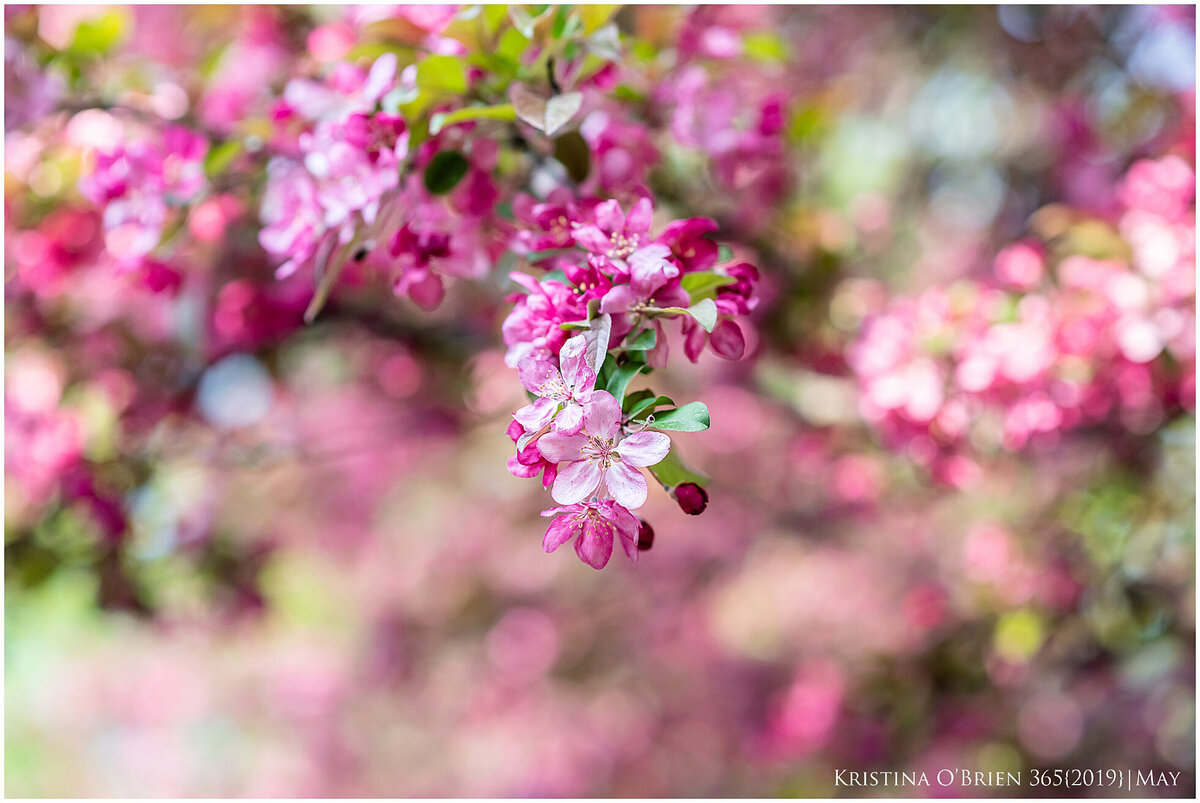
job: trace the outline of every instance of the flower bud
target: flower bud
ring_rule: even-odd
[[[637,546],[640,551],[647,551],[652,547],[654,540],[654,532],[652,527],[646,520],[639,518],[640,527],[638,537]]]
[[[699,515],[706,509],[708,498],[707,492],[700,486],[694,483],[684,483],[675,487],[672,494],[683,511],[690,515]]]

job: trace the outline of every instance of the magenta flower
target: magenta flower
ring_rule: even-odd
[[[527,274],[515,273],[509,275],[528,290],[528,294],[509,297],[517,303],[502,325],[503,340],[509,347],[505,360],[509,366],[516,367],[527,354],[540,352],[557,355],[567,338],[567,333],[560,327],[562,323],[584,319],[587,314],[586,303],[569,287],[561,282],[548,280],[539,283]]]
[[[718,227],[715,221],[708,218],[695,217],[673,221],[664,228],[657,241],[669,247],[673,257],[685,272],[704,271],[709,269],[718,262],[720,251],[718,244],[706,236],[717,231]]]
[[[538,443],[541,453],[547,460],[558,464],[558,472],[552,490],[553,499],[563,505],[579,503],[589,498],[603,484],[614,499],[626,508],[635,509],[645,503],[648,493],[648,484],[638,468],[655,465],[666,456],[670,448],[670,439],[666,434],[655,432],[638,432],[622,438],[621,411],[616,399],[610,393],[601,390],[593,393],[583,409],[583,431],[570,436],[552,432],[542,436]]]
[[[644,197],[634,203],[627,216],[616,200],[610,200],[598,205],[595,210],[595,224],[579,225],[573,232],[577,244],[590,252],[602,255],[614,260],[625,260],[642,244],[650,240],[649,234],[653,213],[652,202]]]
[[[514,420],[509,426],[506,433],[518,446],[518,454],[507,459],[507,466],[510,473],[519,478],[533,478],[542,472],[542,483],[544,488],[549,488],[555,479],[556,473],[556,465],[546,460],[538,450],[536,438],[529,441],[522,446],[519,441],[527,434],[522,426]]]
[[[610,559],[613,547],[614,535],[619,536],[623,548],[630,559],[636,562],[638,558],[639,521],[624,507],[608,498],[590,503],[551,508],[542,512],[542,516],[556,516],[547,529],[542,547],[548,554],[574,537],[576,553],[582,561],[598,570],[604,568]]]
[[[531,354],[522,359],[518,367],[520,380],[526,389],[539,397],[536,401],[518,410],[512,417],[528,431],[535,432],[553,422],[555,431],[564,435],[576,435],[583,426],[583,407],[591,398],[596,380],[596,373],[585,361],[586,340],[580,335],[567,341],[560,352],[561,371],[553,362],[538,354]]]

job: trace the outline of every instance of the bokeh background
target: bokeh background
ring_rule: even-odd
[[[653,77],[671,87],[671,51],[690,34],[722,31],[742,45],[709,73],[729,76],[725,91],[698,104],[717,111],[744,86],[786,91],[787,124],[765,168],[743,181],[669,126],[653,128],[656,191],[689,214],[712,215],[762,269],[764,291],[744,361],[673,362],[655,389],[709,404],[713,428],[678,441],[689,462],[712,477],[707,512],[687,517],[662,493],[645,507],[656,541],[635,566],[618,555],[602,573],[542,546],[544,491],[507,473],[506,421],[525,398],[502,356],[503,278],[455,286],[434,313],[362,288],[344,291],[311,326],[299,322],[312,285],[276,281],[253,237],[204,236],[227,219],[254,220],[254,188],[229,188],[227,206],[193,215],[182,290],[163,294],[155,274],[118,276],[100,257],[100,218],[75,189],[83,151],[105,137],[105,108],[124,104],[230,131],[314,54],[314,27],[360,24],[353,7],[5,7],[5,792],[11,796],[818,796],[871,792],[834,788],[834,770],[1012,771],[1080,767],[1181,772],[1179,785],[1138,795],[1195,795],[1195,474],[1194,367],[1189,392],[1110,425],[1081,427],[1019,448],[980,447],[946,481],[864,421],[847,350],[885,298],[988,274],[996,251],[1042,225],[1086,252],[1103,248],[1118,184],[1132,161],[1175,153],[1194,165],[1195,16],[1193,7],[924,7],[625,8],[614,17]],[[1015,790],[954,787],[889,793],[1008,796]],[[1087,788],[1054,790],[1063,795],[1127,794]]]

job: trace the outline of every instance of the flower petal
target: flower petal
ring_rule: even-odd
[[[578,523],[573,515],[563,515],[551,522],[546,531],[543,542],[543,548],[545,552],[550,553],[579,533]]]
[[[584,408],[584,417],[585,427],[589,435],[601,437],[613,437],[619,429],[621,416],[620,406],[613,395],[606,391],[596,391],[590,397],[588,403]]]
[[[666,434],[658,432],[638,432],[627,437],[618,444],[616,451],[627,465],[642,467],[655,465],[666,457],[671,445],[670,438]]]
[[[651,226],[653,218],[653,205],[649,198],[643,196],[634,204],[625,220],[625,228],[629,233],[640,234],[648,232]]]
[[[585,225],[573,230],[572,235],[577,245],[592,253],[605,254],[611,247],[611,238],[594,225]]]
[[[539,398],[534,402],[520,409],[512,417],[528,431],[534,431],[543,427],[553,418],[559,402],[549,398]]]
[[[561,349],[559,355],[562,379],[568,388],[573,388],[579,376],[581,368],[586,368],[584,357],[587,346],[586,340],[582,335],[569,338]]]
[[[581,460],[581,451],[586,442],[586,437],[582,434],[566,436],[554,432],[550,432],[540,438],[537,442],[538,449],[547,460],[554,463],[577,461]]]
[[[540,469],[537,465],[530,466],[522,464],[516,456],[507,458],[507,466],[510,473],[514,476],[521,478],[531,478],[537,475]]]
[[[648,494],[648,485],[646,480],[639,470],[621,462],[616,462],[605,472],[604,476],[608,490],[617,502],[627,508],[634,509],[641,507],[646,501]],[[556,501],[561,501],[555,496]]]
[[[631,287],[625,283],[615,286],[604,295],[600,304],[600,312],[607,314],[612,314],[626,312],[629,308],[633,300]]]
[[[594,219],[599,229],[608,234],[622,231],[625,227],[625,216],[621,209],[620,204],[613,198],[596,206],[594,213]]]
[[[599,467],[590,461],[581,460],[563,464],[555,479],[551,494],[553,499],[561,504],[573,504],[581,502],[588,498],[595,492],[604,474]]]
[[[709,336],[709,341],[712,348],[718,355],[727,360],[738,360],[743,356],[745,349],[745,341],[743,333],[737,323],[731,320],[726,319],[720,321]]]
[[[518,375],[523,386],[530,392],[540,395],[539,390],[544,384],[558,373],[558,369],[542,355],[534,353],[523,358],[518,364]]]
[[[627,555],[632,561],[637,562],[639,557],[638,541],[641,524],[635,516],[622,506],[610,500],[603,500],[600,504],[602,515],[614,524],[622,545]]]
[[[590,517],[582,533],[575,543],[575,550],[580,559],[597,570],[604,568],[611,556],[613,545],[613,526],[603,521],[595,522]]]
[[[578,404],[569,401],[555,419],[554,425],[557,432],[563,435],[569,436],[578,434],[583,427],[583,408]]]

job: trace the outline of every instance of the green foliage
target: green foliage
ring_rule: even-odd
[[[649,328],[640,333],[630,341],[622,346],[626,351],[647,351],[653,349],[657,343],[657,329]]]
[[[587,143],[578,131],[568,131],[555,139],[554,157],[566,168],[568,174],[572,180],[578,183],[585,181],[590,171],[591,161],[591,151]]]
[[[726,286],[736,282],[735,278],[714,272],[688,273],[681,278],[681,286],[688,293],[693,305],[705,298],[712,298],[720,287]]]
[[[665,458],[657,464],[648,468],[661,484],[668,487],[673,487],[685,483],[694,483],[703,487],[708,484],[709,478],[693,471],[684,465],[672,447]]]
[[[658,429],[685,432],[695,432],[707,430],[710,425],[709,411],[703,402],[691,402],[681,407],[666,411],[660,415],[656,415],[653,426]]]
[[[444,113],[440,112],[433,115],[430,121],[430,135],[436,135],[446,127],[464,122],[488,119],[507,121],[516,119],[515,110],[511,104],[500,104],[492,106],[471,106]]]
[[[465,157],[457,151],[443,151],[436,154],[427,167],[424,174],[424,185],[431,194],[438,195],[446,194],[455,188],[468,172],[469,164]]]

